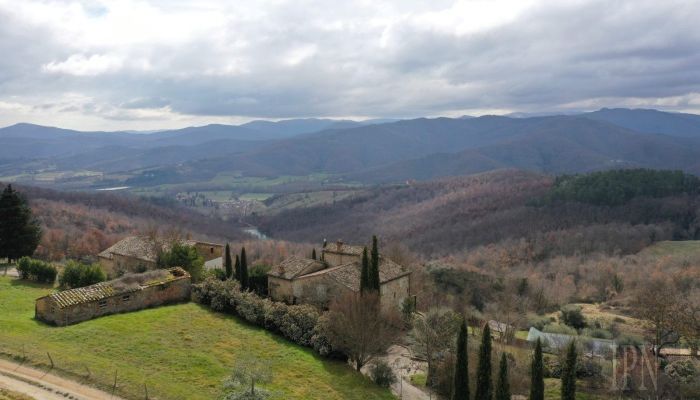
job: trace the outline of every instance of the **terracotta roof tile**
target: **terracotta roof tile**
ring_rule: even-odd
[[[181,268],[176,267],[165,270],[155,270],[140,274],[130,274],[117,279],[80,288],[71,289],[53,293],[47,296],[55,302],[59,308],[63,308],[74,305],[102,300],[117,295],[125,294],[140,290],[153,285],[161,284],[183,278],[189,278],[189,274]]]
[[[301,258],[294,256],[286,259],[271,269],[268,275],[285,279],[292,279],[304,275],[316,272],[325,268],[326,268],[325,263],[317,260]]]

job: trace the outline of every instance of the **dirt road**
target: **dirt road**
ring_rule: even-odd
[[[43,371],[17,364],[6,360],[0,359],[0,386],[16,392],[22,393],[32,397],[37,400],[109,400],[123,400],[121,398],[80,383],[73,381],[51,374],[47,374]]]

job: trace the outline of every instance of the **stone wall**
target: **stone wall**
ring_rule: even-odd
[[[410,275],[406,275],[384,283],[380,287],[380,293],[381,298],[380,300],[382,311],[393,311],[400,310],[405,299],[410,296]]]
[[[179,279],[149,286],[127,293],[120,293],[104,299],[74,305],[63,308],[59,308],[49,296],[38,299],[36,303],[35,315],[37,319],[60,326],[68,325],[106,315],[138,310],[170,303],[175,303],[189,300],[190,296],[191,278],[187,276]]]
[[[361,262],[361,257],[359,256],[338,253],[334,253],[325,251],[323,253],[323,260],[331,267],[338,266],[352,262]]]
[[[200,256],[202,256],[205,262],[216,258],[223,257],[224,247],[223,245],[218,244],[201,242],[197,242],[194,246]]]
[[[133,257],[126,256],[118,254],[112,254],[112,260],[100,256],[98,260],[102,268],[109,278],[113,278],[121,276],[127,273],[138,273],[157,268],[157,264],[153,261],[149,261]]]

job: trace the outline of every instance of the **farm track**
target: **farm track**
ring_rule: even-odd
[[[6,360],[0,359],[0,387],[4,387],[10,390],[25,394],[37,400],[105,400],[109,399],[114,400],[125,400],[117,396],[114,396],[99,389],[70,380],[33,368],[25,366]]]

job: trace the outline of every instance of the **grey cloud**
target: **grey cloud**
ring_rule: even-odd
[[[612,2],[598,0],[568,4],[545,2],[519,16],[515,21],[479,32],[457,35],[398,20],[391,30],[387,48],[380,45],[384,27],[371,25],[372,13],[348,3],[332,10],[321,2],[291,3],[268,10],[264,19],[232,20],[221,33],[223,40],[196,38],[174,46],[162,45],[131,49],[130,57],[148,59],[152,69],[124,68],[114,73],[92,76],[50,75],[40,70],[49,61],[66,60],[75,50],[62,48],[51,39],[51,32],[30,29],[0,12],[0,52],[17,56],[0,58],[0,96],[22,96],[29,93],[51,97],[75,92],[110,106],[85,105],[82,112],[104,114],[105,118],[132,118],[133,113],[113,111],[166,107],[181,114],[262,118],[361,115],[371,117],[436,115],[454,110],[501,108],[526,111],[556,109],[564,105],[602,98],[663,98],[700,93],[700,29],[697,24],[700,3],[689,1],[640,1]],[[285,57],[304,46],[314,46],[315,52],[295,65],[285,65]],[[413,7],[427,7],[405,3],[397,14]],[[341,21],[343,29],[328,27],[335,21]],[[221,72],[229,64],[234,68],[228,73]]]

